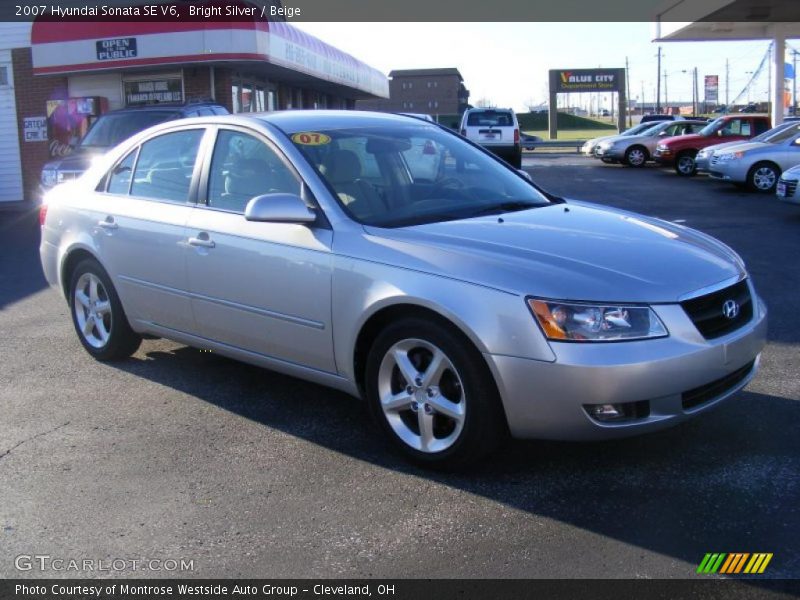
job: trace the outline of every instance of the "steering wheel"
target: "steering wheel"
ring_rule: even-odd
[[[431,190],[432,195],[440,194],[446,190],[460,191],[466,189],[466,186],[462,180],[454,177],[446,177],[435,183]]]

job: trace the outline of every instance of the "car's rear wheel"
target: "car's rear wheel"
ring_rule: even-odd
[[[512,155],[508,162],[515,168],[518,169],[522,168],[522,154],[521,150]]]
[[[446,468],[456,468],[475,460],[495,449],[503,437],[506,429],[504,417],[494,381],[482,356],[462,335],[432,320],[408,318],[389,325],[375,340],[367,360],[365,384],[371,411],[395,445],[409,458],[419,463]]]
[[[649,158],[649,154],[646,148],[642,146],[634,146],[626,150],[625,155],[625,162],[628,166],[640,168],[644,166]]]
[[[695,159],[696,154],[694,152],[688,151],[678,155],[675,162],[675,170],[680,176],[690,177],[696,175],[697,169]]]
[[[124,313],[120,300],[108,275],[99,263],[93,259],[87,259],[80,262],[72,272],[69,290],[69,301],[73,323],[79,339],[86,350],[97,360],[104,361],[127,358],[137,350],[141,342],[141,337],[132,330]]]
[[[772,193],[774,192],[781,173],[780,169],[772,163],[762,162],[753,166],[748,173],[747,180],[748,187],[753,190],[762,193]]]

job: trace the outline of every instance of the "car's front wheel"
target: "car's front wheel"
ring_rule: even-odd
[[[675,164],[675,170],[680,176],[690,177],[696,175],[697,169],[695,159],[696,154],[690,151],[686,151],[677,156]]]
[[[494,450],[505,435],[505,419],[493,378],[480,352],[461,334],[433,320],[409,318],[391,324],[375,340],[367,360],[365,384],[371,411],[396,446],[409,458],[419,463],[446,468],[457,468],[481,457]]]
[[[649,158],[648,150],[642,146],[633,146],[625,151],[625,162],[628,166],[635,167],[643,167]]]
[[[763,193],[772,193],[774,192],[781,173],[778,167],[771,163],[757,163],[750,169],[747,179],[747,184],[749,188],[755,191]]]
[[[121,303],[108,274],[95,259],[87,259],[80,262],[72,272],[70,283],[69,301],[74,327],[83,346],[95,359],[103,361],[127,358],[137,350],[141,342],[141,337],[132,330],[124,313]]]

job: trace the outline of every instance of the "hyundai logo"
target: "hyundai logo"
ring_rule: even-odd
[[[738,316],[740,308],[739,304],[735,300],[729,299],[723,303],[722,312],[725,317],[729,319],[734,319]]]

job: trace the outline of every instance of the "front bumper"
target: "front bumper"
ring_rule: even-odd
[[[787,179],[782,177],[779,181],[776,187],[776,196],[780,201],[796,205],[800,205],[800,182],[795,178]],[[781,193],[781,189],[783,189],[783,196]]]
[[[708,173],[710,166],[710,156],[701,156],[698,154],[695,158],[696,169],[698,173]]]
[[[623,160],[625,153],[625,149],[615,147],[610,147],[604,148],[598,147],[596,153],[597,157],[602,159],[604,158],[608,160]]]
[[[653,160],[658,164],[662,166],[670,166],[674,164],[675,158],[675,153],[668,151],[664,151],[657,149],[653,154]]]
[[[675,425],[711,408],[742,389],[755,374],[761,350],[766,342],[767,308],[751,287],[751,294],[755,300],[753,317],[748,324],[729,334],[713,340],[705,340],[679,305],[657,305],[652,307],[670,330],[670,337],[636,342],[598,343],[551,343],[556,359],[553,363],[508,356],[485,355],[497,381],[511,433],[514,437],[565,440],[596,440],[630,436]],[[617,422],[600,422],[589,416],[585,404],[646,403],[648,415]],[[687,393],[709,388],[713,382],[721,383],[698,403],[690,404]],[[733,381],[729,380],[737,371],[741,374]]]
[[[711,178],[723,181],[738,183],[742,183],[746,181],[748,169],[746,165],[736,164],[742,161],[717,162],[715,163],[712,161],[707,171]]]

